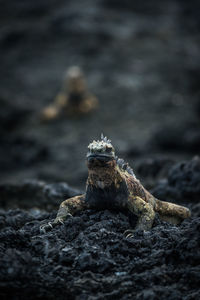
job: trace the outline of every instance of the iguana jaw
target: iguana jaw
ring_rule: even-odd
[[[90,153],[90,151],[87,155],[87,160],[90,161],[94,160],[105,161],[113,160],[114,158],[113,156],[105,153]]]
[[[98,170],[101,170],[102,173],[103,169],[107,169],[111,167],[110,163],[115,160],[114,159],[112,156],[103,154],[96,154],[92,153],[87,155],[87,165],[89,170],[96,170],[98,173]]]

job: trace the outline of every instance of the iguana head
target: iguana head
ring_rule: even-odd
[[[101,140],[94,141],[88,145],[88,151],[87,156],[88,168],[99,167],[104,167],[109,166],[109,162],[115,160],[115,150],[111,143],[111,141],[102,135],[101,136]]]
[[[103,136],[103,133],[101,136],[101,140],[94,141],[88,145],[87,161],[88,169],[91,170],[96,171],[96,173],[102,173],[102,171],[106,171],[106,173],[113,170],[116,170],[116,165],[123,172],[127,172],[135,178],[135,175],[131,167],[122,159],[118,158],[115,154],[115,150],[110,140]]]
[[[73,66],[69,68],[65,76],[63,89],[70,93],[74,93],[76,94],[83,93],[86,89],[86,83],[83,72],[82,71],[78,66]]]

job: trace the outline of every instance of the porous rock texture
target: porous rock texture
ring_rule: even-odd
[[[30,209],[34,207],[38,207],[41,209],[50,210],[55,209],[59,206],[60,202],[65,200],[65,199],[73,197],[82,193],[76,189],[69,187],[69,185],[63,182],[52,184],[47,184],[41,181],[33,180],[27,180],[20,184],[0,184],[0,207],[8,209],[9,208],[17,208],[19,207],[25,209]]]
[[[196,157],[189,161],[183,161],[178,163],[171,167],[168,174],[168,178],[160,181],[152,191],[153,195],[162,200],[170,201],[180,203],[178,204],[183,204],[191,208],[193,215],[199,214],[200,200],[200,159],[197,155]]]
[[[144,233],[140,231],[136,232],[134,238],[128,239],[123,236],[123,232],[130,227],[129,217],[121,213],[107,211],[97,212],[88,210],[66,221],[64,225],[55,227],[52,231],[43,234],[39,231],[39,226],[55,217],[56,211],[50,213],[44,210],[44,203],[38,201],[38,208],[33,208],[26,211],[20,209],[0,211],[0,266],[0,299],[121,299],[199,299],[200,261],[199,240],[200,222],[200,208],[196,206],[199,195],[196,178],[200,178],[199,160],[196,158],[191,161],[174,165],[170,171],[166,184],[162,186],[163,195],[168,193],[169,186],[173,184],[171,195],[177,200],[180,193],[179,203],[185,199],[192,210],[192,217],[184,222],[178,227],[161,221],[157,215],[152,231]],[[49,190],[49,195],[58,190],[59,184],[53,184]],[[42,200],[42,191],[45,191],[45,183],[41,190],[41,183],[38,183]],[[34,182],[35,190],[37,190],[37,182]],[[190,174],[190,180],[185,178]],[[48,196],[49,201],[54,197]],[[3,196],[6,198],[6,191]],[[157,186],[157,192],[160,182]]]

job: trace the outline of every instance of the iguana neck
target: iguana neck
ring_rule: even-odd
[[[68,97],[68,99],[71,105],[72,105],[76,106],[82,102],[85,97],[85,93],[73,92],[71,92]]]
[[[117,166],[114,168],[102,168],[101,172],[100,169],[96,170],[89,170],[89,172],[86,189],[86,196],[85,200],[91,207],[95,207],[97,209],[111,209],[115,210],[117,208],[121,207],[125,207],[128,196],[128,190],[126,182],[122,176],[121,177],[120,171]]]
[[[123,180],[123,179],[117,166],[113,167],[115,168],[103,168],[89,169],[88,172],[87,186],[89,185],[93,185],[97,188],[105,189],[103,188],[109,188],[109,186],[111,186],[115,185],[117,189]]]

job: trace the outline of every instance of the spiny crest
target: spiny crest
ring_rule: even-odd
[[[106,143],[107,143],[111,144],[111,140],[109,140],[105,135],[105,138],[102,132],[101,135],[101,140],[105,142]]]
[[[136,178],[136,177],[132,169],[129,165],[129,164],[124,161],[123,159],[116,157],[116,161],[119,167],[122,171],[126,171],[135,178]]]
[[[103,134],[101,134],[101,140],[96,140],[98,141],[93,140],[93,142],[88,145],[88,149],[91,151],[102,151],[102,152],[106,151],[106,149],[110,148],[114,153],[114,149],[111,143],[111,139],[110,141],[105,135],[105,138]]]

